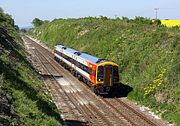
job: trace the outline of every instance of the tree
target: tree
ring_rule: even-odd
[[[2,22],[6,20],[4,16],[4,12],[2,8],[0,8],[0,22]]]
[[[42,24],[45,22],[37,18],[35,18],[34,20],[33,18],[32,25],[33,23],[34,27],[38,27],[42,25]]]
[[[12,20],[12,16],[8,14],[5,14],[6,22],[11,25],[14,26],[15,26],[15,23],[13,18]]]
[[[10,25],[16,29],[14,30],[17,30],[18,32],[19,28],[16,24],[15,26],[15,22],[13,18],[12,20],[12,16],[8,14],[4,13],[3,9],[0,7],[0,25],[5,26],[3,27],[8,27]]]
[[[149,19],[144,17],[136,16],[134,20],[134,22],[135,22],[139,24],[152,24],[152,20]]]
[[[35,18],[34,20],[33,18],[32,25],[33,23],[34,27],[38,27],[42,25],[50,22],[51,21],[45,20],[44,21],[37,18]]]
[[[101,19],[104,21],[109,19],[105,16],[100,16],[100,20]]]
[[[161,20],[157,19],[156,18],[153,22],[153,24],[157,24],[155,25],[159,26],[161,25]]]
[[[128,22],[131,20],[127,17],[122,16],[122,20]]]
[[[43,24],[48,23],[51,21],[45,20],[44,19]]]
[[[24,28],[20,29],[20,32],[26,33],[28,31]]]

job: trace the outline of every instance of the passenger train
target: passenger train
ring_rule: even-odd
[[[62,45],[56,45],[53,51],[55,60],[63,65],[71,71],[74,75],[78,77],[78,79],[82,80],[97,94],[110,94],[114,88],[118,87],[119,85],[119,78],[118,65],[115,63],[109,60],[95,57],[86,53],[80,52],[71,48],[66,47]]]

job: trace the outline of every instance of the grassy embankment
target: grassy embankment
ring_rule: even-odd
[[[105,16],[100,18],[93,18],[71,19],[57,19],[47,24],[41,26],[35,29],[30,30],[29,34],[39,39],[52,48],[56,44],[62,44],[68,47],[74,48],[78,50],[88,52],[88,53],[98,57],[110,59],[114,61],[120,65],[121,83],[127,84],[133,88],[133,91],[129,93],[128,98],[138,102],[139,103],[150,107],[158,114],[162,117],[170,121],[176,122],[177,125],[180,125],[180,33],[179,29],[160,26],[157,22],[152,24],[151,21],[143,18],[137,18],[134,20],[130,20],[126,18],[113,20],[114,19],[107,19]]]
[[[54,103],[51,102],[51,98],[47,91],[44,87],[44,85],[38,74],[27,59],[25,55],[25,51],[23,45],[23,43],[17,31],[18,27],[14,25],[14,20],[9,15],[4,13],[2,9],[0,9],[0,125],[6,126],[15,125],[30,126],[34,125],[35,126],[55,126],[60,125],[61,119],[58,111]]]

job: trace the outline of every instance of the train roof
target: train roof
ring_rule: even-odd
[[[85,53],[80,53],[82,54],[78,56],[89,61],[96,64],[96,62],[100,59],[98,58],[93,56]]]
[[[62,49],[62,47],[66,47],[62,45],[57,45],[55,46]]]
[[[56,47],[63,49],[67,51],[80,57],[91,62],[95,64],[97,64],[104,61],[110,61],[110,60],[99,58],[96,57],[88,54],[86,53],[80,52],[71,48],[68,48],[62,45],[57,45]]]
[[[75,52],[79,52],[78,51],[71,48],[68,48],[62,45],[58,45],[55,47],[63,49],[69,52],[74,54]]]
[[[74,53],[78,52],[78,51],[71,48],[66,48],[66,52],[67,51],[74,54]]]

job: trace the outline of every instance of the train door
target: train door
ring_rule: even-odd
[[[105,65],[104,68],[104,84],[108,86],[112,86],[112,68],[114,68],[110,65]]]

